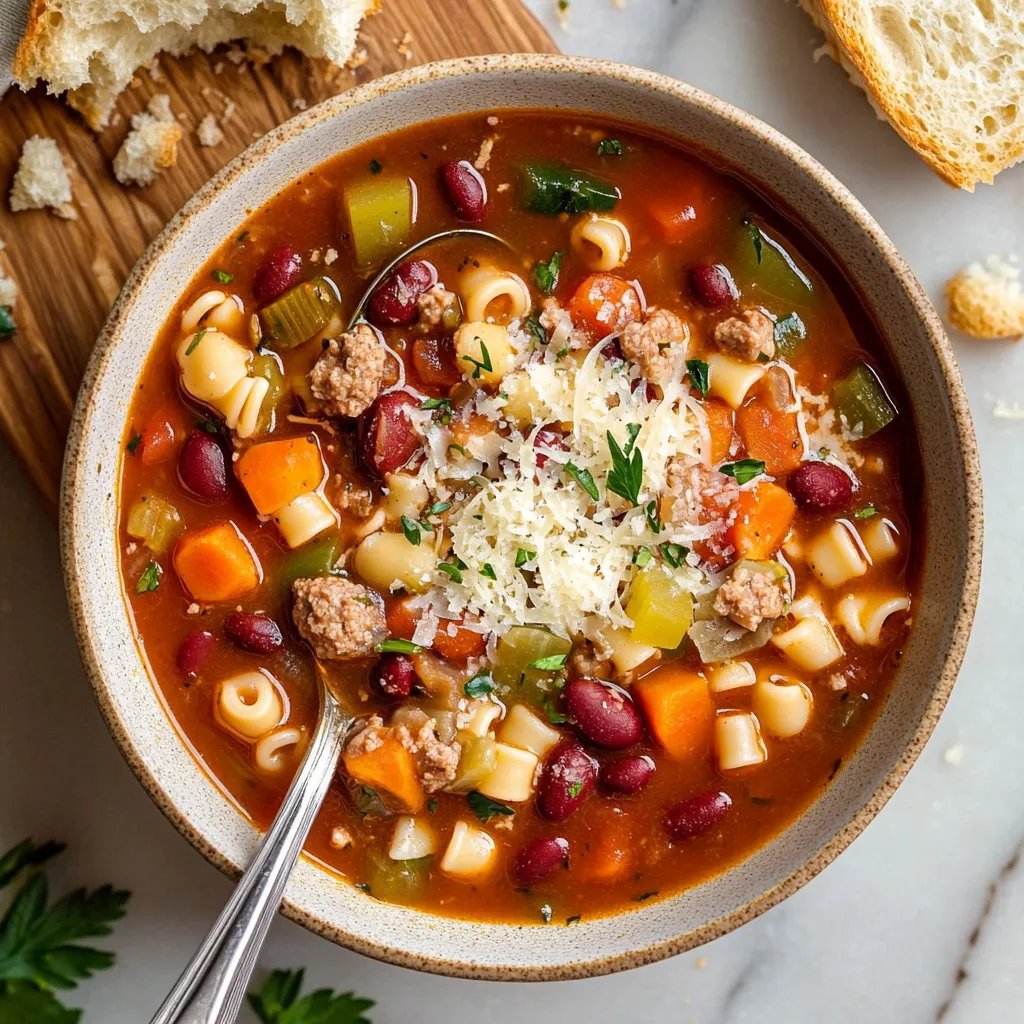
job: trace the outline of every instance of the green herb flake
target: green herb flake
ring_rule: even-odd
[[[643,546],[633,553],[632,561],[638,568],[642,568],[650,562],[653,556],[649,548]]]
[[[691,359],[686,361],[686,366],[692,385],[700,392],[702,399],[706,398],[708,393],[710,384],[709,379],[709,365],[706,361],[698,359]]]
[[[196,425],[198,429],[200,429],[212,436],[219,436],[220,430],[219,425],[209,419],[198,420]]]
[[[14,320],[11,307],[7,306],[0,306],[0,338],[8,338],[14,335],[17,329],[16,321]]]
[[[536,557],[536,552],[519,548],[517,551],[515,561],[515,567],[520,568]]]
[[[250,234],[249,230],[244,230],[237,235],[233,243],[237,246],[243,246],[246,240]]]
[[[757,264],[760,265],[763,257],[763,238],[760,229],[752,222],[748,220],[744,223],[754,248]]]
[[[209,328],[203,328],[196,333],[185,351],[185,356],[191,355],[203,339]]]
[[[556,358],[559,359],[564,358],[570,351],[568,346],[565,346],[556,353]]]
[[[494,691],[495,685],[488,669],[479,672],[466,682],[463,687],[463,691],[466,696],[472,698],[477,698],[485,696]]]
[[[421,529],[420,524],[406,515],[401,515],[400,520],[403,533],[408,541],[413,545],[418,546],[421,542]]]
[[[644,902],[651,898],[656,897],[659,893],[658,889],[640,894],[632,898],[632,902]]]
[[[547,262],[539,261],[534,268],[534,279],[537,286],[542,293],[549,295],[554,291],[558,283],[560,266],[565,254],[557,250]]]
[[[437,502],[424,510],[423,516],[440,515],[452,508],[452,502]]]
[[[374,158],[370,160],[369,165],[370,174],[379,175],[383,169],[383,165],[376,159]]]
[[[640,429],[638,424],[629,424],[627,428],[629,438],[624,448],[620,448],[611,431],[607,431],[607,439],[612,459],[613,467],[608,475],[606,485],[608,490],[624,498],[634,506],[638,504],[640,491],[643,480],[643,461],[642,452],[633,449]]]
[[[463,445],[453,442],[448,444],[448,450],[453,450],[467,458],[471,457],[469,452]]]
[[[671,543],[666,543],[661,545],[659,549],[666,563],[672,567],[677,568],[684,564],[685,559],[689,552],[689,549],[679,544]]]
[[[719,466],[719,472],[723,474],[734,478],[738,484],[742,485],[765,473],[765,464],[762,460],[746,459],[732,463]]]
[[[511,816],[515,813],[511,807],[491,799],[476,791],[471,791],[467,796],[467,801],[471,809],[481,822],[485,823],[492,817],[497,815],[504,816]]]
[[[549,693],[545,693],[541,700],[542,706],[545,710],[546,716],[550,724],[555,725],[564,724],[567,720],[566,716],[560,713],[556,707],[554,694]]]
[[[479,571],[482,576],[493,580],[497,579],[495,571],[493,567],[490,563],[484,563]]]
[[[597,146],[597,154],[603,156],[621,156],[623,153],[623,144],[617,139],[611,139],[604,139],[600,140]]]
[[[393,653],[418,654],[425,649],[421,646],[416,644],[409,640],[401,638],[390,638],[380,643],[374,645],[374,650],[378,653]]]
[[[432,798],[427,801],[426,807],[428,814],[435,814],[438,804],[436,799]]]
[[[462,574],[459,568],[454,564],[446,562],[437,563],[437,569],[447,574],[455,583],[460,584],[463,582]]]
[[[367,883],[356,883],[355,888],[367,894],[371,893],[370,892],[370,885]]]
[[[652,499],[645,507],[645,516],[652,533],[656,535],[660,534],[662,528],[662,524],[657,514],[657,501]]]
[[[373,1000],[361,998],[350,992],[338,994],[329,989],[319,989],[299,998],[305,971],[276,970],[272,972],[257,991],[248,993],[249,1006],[262,1024],[370,1024],[369,1019],[363,1014],[375,1005]],[[369,886],[364,883],[355,886],[369,894]]]
[[[760,796],[752,795],[750,797],[750,802],[756,806],[771,806],[774,801],[770,798]]]
[[[548,904],[544,904],[540,909],[540,915],[544,923],[551,923],[553,912],[551,906]]]
[[[465,355],[460,358],[474,365],[474,370],[472,376],[473,380],[481,378],[481,372],[491,372],[493,369],[490,356],[486,345],[478,336],[473,339],[479,344],[482,357],[482,360],[477,360],[471,356]]]
[[[214,269],[210,275],[213,279],[222,284],[230,284],[234,279],[234,274],[221,269]]]
[[[574,799],[579,796],[583,789],[584,782],[578,781],[570,784],[567,788],[567,793],[570,799]]]
[[[854,518],[860,520],[872,518],[878,514],[877,510],[873,504],[869,504],[854,513]]]
[[[588,470],[578,468],[571,461],[565,464],[565,470],[594,501],[599,501],[599,492],[592,475]]]
[[[531,316],[527,318],[523,321],[522,325],[526,330],[540,344],[546,344],[548,340],[547,332],[541,323],[535,318]]]
[[[544,671],[559,671],[564,668],[568,657],[566,654],[557,654],[538,659],[530,663],[527,667]]]
[[[130,454],[134,455],[142,441],[142,434],[134,434],[126,444],[126,449]]]
[[[162,570],[159,564],[154,561],[150,562],[139,578],[136,584],[135,591],[138,594],[142,594],[155,591],[159,588]]]
[[[452,408],[451,400],[447,398],[430,398],[423,401],[420,407],[423,410],[429,410],[442,409],[451,412]]]
[[[578,923],[582,920],[581,915],[574,915],[567,917],[565,922],[566,926],[570,926]]]

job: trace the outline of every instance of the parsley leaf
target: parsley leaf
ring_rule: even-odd
[[[496,580],[496,574],[491,564],[485,562],[479,571],[481,575],[492,580]]]
[[[620,156],[623,152],[623,145],[618,139],[603,139],[598,143],[597,150],[597,155],[609,155]]]
[[[878,514],[877,510],[873,504],[869,504],[854,513],[854,519],[866,519],[871,518]]]
[[[215,280],[222,284],[227,284],[233,281],[235,275],[222,269],[216,269],[211,272],[210,276]]]
[[[78,1024],[81,1017],[81,1010],[65,1008],[51,992],[26,984],[9,985],[0,992],[0,1024],[62,1024]]]
[[[418,546],[421,541],[421,529],[419,523],[404,514],[400,517],[400,521],[404,535],[410,544]]]
[[[437,502],[423,511],[423,516],[439,515],[449,510],[452,506],[452,502]]]
[[[692,385],[699,390],[702,398],[706,398],[709,390],[709,365],[706,361],[698,359],[691,359],[686,361],[686,366]]]
[[[378,653],[395,653],[416,654],[422,652],[425,648],[408,640],[400,638],[390,638],[382,642],[374,645],[374,650]]]
[[[203,339],[209,328],[203,328],[196,333],[185,351],[185,356],[191,355]]]
[[[547,332],[541,323],[535,317],[528,317],[523,321],[522,325],[528,333],[529,333],[541,344],[546,344],[548,340]]]
[[[481,822],[485,823],[492,817],[496,815],[509,816],[514,815],[514,810],[506,805],[491,799],[476,791],[472,791],[467,794],[467,800],[471,809]]]
[[[369,167],[370,172],[375,175],[379,174],[383,169],[383,165],[375,158],[370,160]]]
[[[456,565],[446,562],[437,563],[437,569],[447,574],[455,583],[460,584],[463,582],[461,570]]]
[[[141,434],[134,434],[126,445],[126,449],[130,454],[134,455],[139,445],[143,439]]]
[[[466,696],[472,698],[476,698],[485,696],[493,691],[495,687],[489,671],[483,670],[475,675],[466,682],[463,687],[463,691]]]
[[[567,658],[567,654],[556,654],[538,659],[530,663],[527,667],[544,671],[559,671],[564,668]]]
[[[517,551],[515,561],[515,567],[519,568],[536,557],[536,552],[519,548]]]
[[[554,291],[558,284],[560,265],[565,253],[556,250],[548,262],[538,261],[534,268],[534,279],[541,292],[549,295]]]
[[[638,568],[642,568],[650,562],[652,557],[652,552],[647,547],[642,546],[632,555],[632,561]]]
[[[482,372],[491,372],[493,369],[490,356],[486,345],[478,336],[473,339],[479,344],[482,357],[482,360],[477,360],[469,355],[461,356],[462,360],[469,362],[475,367],[472,376],[473,379],[479,379]]]
[[[595,501],[599,500],[599,492],[592,475],[588,470],[578,468],[571,461],[565,464],[565,470],[588,494]]]
[[[765,473],[765,464],[762,460],[745,459],[732,463],[719,466],[719,472],[732,477],[741,485]]]
[[[0,306],[0,338],[7,338],[13,336],[17,329],[17,325],[13,317],[11,307],[7,306]]]
[[[374,1005],[373,1001],[355,996],[352,992],[336,994],[331,989],[319,989],[300,999],[299,995],[305,971],[278,970],[271,973],[258,991],[248,993],[248,1003],[262,1024],[371,1024],[363,1014]]]
[[[657,514],[657,501],[652,499],[645,507],[645,515],[649,527],[654,535],[658,535],[662,529],[662,524]]]
[[[159,564],[151,560],[137,581],[135,590],[137,594],[141,594],[155,591],[159,588],[162,569]]]
[[[672,543],[666,543],[661,545],[659,549],[664,559],[671,567],[676,568],[680,567],[684,562],[689,550],[683,545]]]
[[[582,791],[584,785],[582,781],[578,781],[570,784],[567,788],[567,792],[570,799],[576,798]]]
[[[550,724],[556,725],[565,723],[567,720],[566,716],[559,712],[556,705],[556,697],[551,693],[544,693],[541,699],[541,703]]]
[[[471,457],[469,451],[462,445],[454,442],[448,443],[448,450],[452,450],[456,451],[463,456],[467,458]]]
[[[438,805],[437,800],[432,798],[427,801],[426,808],[429,814],[435,814]]]
[[[450,412],[452,407],[451,399],[446,398],[430,398],[423,401],[420,408],[424,410],[444,409]]]
[[[50,841],[37,846],[31,839],[27,839],[6,852],[0,859],[0,888],[4,888],[11,883],[14,879],[24,868],[38,866],[63,851],[65,845]]]
[[[640,427],[636,424],[631,424],[627,427],[629,439],[624,449],[619,447],[611,431],[607,431],[607,438],[612,458],[613,467],[608,476],[606,485],[608,490],[624,498],[635,506],[639,500],[639,494],[643,479],[643,458],[640,450],[633,450]]]

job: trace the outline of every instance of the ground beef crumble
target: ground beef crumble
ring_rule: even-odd
[[[403,724],[396,727],[395,734],[405,748],[416,758],[418,771],[424,790],[430,794],[443,789],[455,780],[461,755],[461,744],[457,741],[445,745],[437,736],[434,721],[426,720],[413,737],[407,727]]]
[[[312,647],[317,657],[327,660],[342,660],[374,656],[374,646],[388,637],[384,610],[379,597],[368,589],[345,578],[336,577],[299,578],[291,586],[294,600],[292,616],[299,633]]]
[[[726,353],[739,359],[751,362],[757,362],[762,356],[769,360],[775,355],[774,323],[770,317],[759,309],[751,307],[743,310],[738,316],[730,317],[716,325],[714,332],[714,342]]]
[[[585,677],[606,679],[611,675],[610,662],[610,652],[589,640],[584,640],[574,646],[568,659],[568,678]]]
[[[432,331],[442,323],[446,309],[457,307],[459,300],[457,295],[449,291],[441,284],[436,284],[418,296],[416,303],[418,312],[416,326],[420,332],[425,333]]]
[[[781,588],[765,574],[740,566],[719,589],[714,602],[714,611],[726,616],[739,625],[751,631],[756,630],[764,620],[778,618],[784,611],[784,596]]]
[[[363,728],[350,738],[346,748],[346,755],[355,758],[371,752],[382,747],[387,730],[380,716],[374,714],[364,723]]]
[[[328,416],[355,417],[367,409],[380,392],[384,379],[386,352],[375,331],[368,324],[358,324],[354,330],[329,341],[309,374],[310,389],[322,412]]]
[[[687,337],[686,327],[678,316],[666,310],[651,306],[644,320],[630,323],[624,327],[620,339],[621,351],[629,359],[637,363],[644,377],[653,382],[667,382],[671,379],[680,355],[685,352]]]
[[[369,488],[360,486],[347,479],[341,474],[336,474],[332,479],[329,497],[333,505],[337,510],[347,512],[360,519],[366,519],[373,510],[373,494]]]
[[[696,550],[710,566],[719,567],[726,565],[733,550],[728,541],[728,530],[735,516],[735,505],[739,492],[739,486],[733,478],[711,469],[686,457],[675,457],[666,466],[666,486],[660,498],[660,513],[663,523],[669,527],[715,525],[712,534],[696,544]]]

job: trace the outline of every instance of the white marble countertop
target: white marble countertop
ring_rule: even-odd
[[[963,671],[943,720],[908,780],[861,838],[808,887],[758,920],[699,951],[616,977],[533,986],[507,986],[421,976],[350,954],[281,919],[275,924],[261,962],[265,967],[307,966],[311,983],[355,990],[377,1001],[373,1021],[511,1023],[527,1016],[612,1021],[735,1024],[742,1021],[907,1024],[1021,1021],[1024,1015],[1024,736],[1017,636],[1024,624],[1024,575],[1017,563],[1024,501],[1024,421],[994,417],[995,398],[1024,404],[1024,344],[982,342],[953,338],[965,377],[981,447],[986,489],[986,561],[978,618]],[[68,1004],[85,1008],[84,1024],[137,1024],[151,1013],[227,897],[230,884],[181,840],[137,785],[101,724],[80,668],[65,609],[54,526],[6,447],[0,447],[0,658],[4,695],[0,723],[0,846],[25,835],[62,837],[71,847],[54,869],[54,886],[114,882],[135,891],[128,915],[109,943],[118,951],[119,965],[69,995]],[[623,11],[609,0],[573,0],[569,28],[559,26],[549,0],[528,0],[564,51],[605,57],[668,72],[753,112],[802,144],[855,192],[893,238],[937,304],[945,281],[960,265],[992,253],[1024,252],[1024,165],[971,195],[949,189],[883,124],[833,63],[811,59],[821,39],[792,1],[778,0],[627,0]]]

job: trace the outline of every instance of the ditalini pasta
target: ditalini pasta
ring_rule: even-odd
[[[850,760],[885,700],[914,619],[917,528],[902,496],[922,489],[915,428],[879,338],[824,254],[730,171],[718,172],[664,138],[578,113],[487,110],[397,131],[339,153],[231,229],[157,332],[126,418],[119,496],[122,584],[141,646],[180,733],[259,829],[267,828],[316,728],[320,679],[327,679],[357,717],[306,847],[354,896],[482,922],[557,928],[677,894],[747,859],[803,814]]]

